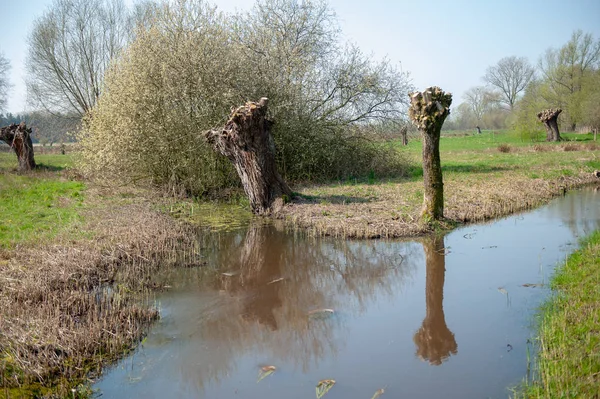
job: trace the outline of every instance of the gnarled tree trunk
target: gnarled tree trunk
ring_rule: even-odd
[[[402,139],[402,145],[407,146],[408,144],[408,138],[407,136],[408,130],[407,126],[402,126],[400,130],[400,132]]]
[[[19,125],[13,124],[0,128],[0,139],[8,144],[15,152],[17,156],[19,165],[18,170],[21,171],[26,171],[34,169],[36,165],[34,158],[34,154],[31,136],[32,129],[26,127],[25,122],[21,122]]]
[[[545,125],[547,133],[547,141],[561,141],[557,120],[559,115],[563,110],[559,108],[556,109],[547,109],[540,112],[537,115],[541,122]]]
[[[266,117],[268,98],[262,98],[259,102],[249,102],[233,111],[228,121],[222,129],[215,129],[205,132],[205,137],[214,149],[231,160],[242,182],[245,191],[250,201],[252,211],[257,214],[269,214],[277,207],[283,205],[285,197],[290,198],[292,194],[291,190],[279,174],[276,167],[274,142],[270,132],[271,123]]]
[[[409,110],[409,116],[422,134],[423,146],[424,201],[421,216],[433,220],[443,219],[443,183],[439,147],[441,128],[445,119],[450,113],[449,108],[452,101],[452,95],[443,91],[438,87],[429,87],[423,92],[414,92],[409,94],[411,103]]]

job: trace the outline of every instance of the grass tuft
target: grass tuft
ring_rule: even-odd
[[[497,147],[497,148],[499,152],[503,153],[507,153],[511,152],[511,146],[505,143],[501,144]]]

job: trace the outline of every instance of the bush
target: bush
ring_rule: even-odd
[[[379,175],[401,172],[405,164],[393,150],[386,146],[372,141],[356,127],[368,125],[375,120],[397,117],[407,101],[410,87],[406,74],[397,71],[385,62],[374,64],[354,47],[338,48],[338,31],[333,15],[323,2],[302,3],[292,0],[262,0],[248,15],[236,16],[220,14],[203,1],[182,0],[174,5],[163,4],[150,28],[137,34],[136,39],[107,73],[104,92],[87,121],[81,137],[84,169],[101,177],[123,181],[144,181],[196,195],[239,184],[237,176],[227,160],[213,152],[204,140],[202,132],[225,123],[232,108],[264,96],[269,98],[269,116],[275,123],[272,131],[277,149],[277,161],[284,178],[291,181],[336,179],[365,174],[372,170]],[[275,14],[284,16],[285,22],[272,18]],[[286,29],[300,34],[292,37]]]

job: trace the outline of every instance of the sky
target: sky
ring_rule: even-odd
[[[507,56],[525,56],[534,66],[548,48],[559,48],[569,40],[573,32],[578,29],[593,35],[596,40],[600,39],[600,0],[395,0],[329,0],[329,4],[338,17],[342,31],[343,40],[357,44],[364,52],[378,61],[385,57],[409,74],[417,90],[436,85],[454,94],[454,105],[460,104],[465,91],[472,87],[484,84],[482,78],[487,68]],[[0,18],[7,23],[0,36],[0,51],[11,62],[10,81],[12,85],[6,110],[16,114],[27,110],[24,63],[27,55],[27,38],[35,18],[40,16],[51,4],[53,0],[0,0]],[[254,4],[254,0],[211,0],[219,9],[228,12],[249,10]],[[135,0],[125,0],[128,5]]]

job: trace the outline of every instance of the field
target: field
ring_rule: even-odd
[[[15,171],[16,159],[12,153],[0,152],[0,309],[0,397],[27,397],[51,393],[79,397],[88,395],[85,380],[111,362],[129,352],[143,337],[148,327],[159,314],[153,306],[154,293],[165,285],[157,271],[171,267],[202,264],[202,232],[194,226],[200,225],[220,228],[237,227],[251,219],[246,200],[236,200],[227,204],[168,197],[151,189],[126,186],[104,186],[79,176],[72,155],[38,154],[35,159],[41,168],[21,175]],[[588,135],[564,135],[569,141],[558,143],[532,142],[510,132],[485,132],[481,135],[452,134],[442,137],[441,146],[445,188],[445,221],[435,224],[419,222],[419,214],[422,197],[422,170],[419,165],[421,146],[415,139],[406,147],[392,143],[413,165],[396,177],[383,179],[373,175],[322,185],[294,186],[298,197],[277,216],[291,227],[319,234],[347,237],[402,237],[426,234],[435,229],[448,229],[463,223],[484,220],[540,205],[572,188],[600,182],[591,172],[600,168],[600,146]]]
[[[447,220],[437,227],[446,228],[461,223],[482,221],[540,205],[572,188],[599,181],[591,174],[600,168],[600,144],[593,141],[591,135],[566,134],[564,142],[554,143],[523,141],[518,134],[510,132],[485,132],[480,135],[442,135],[440,146],[444,180],[445,214]],[[433,227],[419,222],[419,215],[423,192],[422,169],[419,165],[421,146],[419,141],[413,139],[406,148],[397,143],[398,149],[412,160],[414,167],[404,176],[391,179],[380,179],[375,176],[324,185],[307,185],[295,188],[301,198],[278,215],[300,229],[307,229],[315,234],[357,238],[402,237],[425,234]]]

